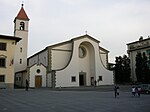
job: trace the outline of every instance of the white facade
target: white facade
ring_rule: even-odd
[[[35,87],[35,86],[39,87],[43,86],[41,87],[46,87],[46,67],[41,64],[37,65],[39,64],[36,64],[31,67],[30,68],[29,74],[30,72],[29,77],[29,83],[30,81],[29,86],[31,87]],[[33,75],[30,75],[31,74]]]
[[[99,82],[100,85],[112,85],[113,83],[113,75],[112,71],[107,70],[104,65],[106,65],[106,62],[103,66],[102,60],[104,59],[101,60],[102,57],[101,56],[99,46],[99,42],[96,41],[88,37],[88,35],[87,35],[83,38],[81,38],[73,40],[73,50],[71,59],[67,67],[62,70],[58,71],[56,71],[56,87],[62,86],[60,87],[75,86],[91,86],[91,85],[93,81],[91,80],[95,80],[98,81],[100,75],[101,78],[102,76],[102,81]],[[82,58],[79,57],[79,48],[80,46],[84,47],[84,48],[86,51],[86,56]],[[73,81],[73,83],[71,77],[75,77],[77,81]]]
[[[95,80],[98,82],[97,85],[111,85],[114,83],[113,80],[113,72],[108,70],[107,71],[108,57],[108,51],[104,49],[99,46],[99,41],[93,38],[88,35],[85,35],[80,37],[74,38],[69,41],[46,47],[45,49],[32,56],[28,58],[28,64],[30,77],[35,77],[35,73],[31,72],[37,70],[32,69],[32,65],[35,64],[43,64],[46,68],[46,87],[72,87],[85,86],[89,86],[93,85]],[[34,83],[35,85],[35,80],[30,78],[30,82],[33,88]],[[41,87],[45,87],[42,84]],[[44,80],[43,78],[42,81]]]

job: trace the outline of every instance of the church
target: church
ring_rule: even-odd
[[[22,6],[14,21],[14,36],[16,37],[20,37],[21,39],[16,45],[15,51],[14,62],[14,73],[15,71],[14,82],[15,86],[25,87],[25,80],[27,79],[29,82],[29,87],[48,87],[52,88],[61,87],[75,87],[84,86],[103,85],[112,85],[114,84],[113,71],[108,70],[108,55],[109,51],[104,48],[100,46],[100,41],[91,36],[87,34],[77,37],[71,38],[70,40],[55,44],[47,47],[31,56],[27,58],[28,44],[28,39],[29,19],[24,9],[23,3]]]
[[[28,58],[28,73],[29,77],[30,87],[53,87],[51,88],[60,87],[70,87],[89,86],[93,86],[96,81],[96,85],[110,85],[114,84],[113,77],[113,71],[110,71],[107,69],[108,65],[108,51],[100,46],[99,45],[100,42],[94,38],[86,34],[86,35],[81,36],[73,38],[71,40],[60,43],[50,46],[48,46],[44,49],[39,52]]]

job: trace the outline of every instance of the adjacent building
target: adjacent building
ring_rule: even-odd
[[[136,69],[136,55],[139,53],[143,54],[144,52],[148,58],[149,56],[150,58],[150,38],[149,37],[145,39],[142,38],[144,37],[139,37],[141,38],[137,41],[133,42],[127,44],[127,48],[128,50],[127,51],[130,59],[131,65],[131,78],[133,82],[136,82],[137,80],[135,69]]]
[[[18,42],[22,39],[21,38],[15,37],[14,36],[0,35],[0,88],[9,88],[10,89],[14,88],[14,75],[15,77],[14,72],[15,74],[14,70],[14,66],[15,50],[17,42]],[[4,86],[5,84],[5,87]]]

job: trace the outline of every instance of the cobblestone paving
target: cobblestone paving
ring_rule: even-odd
[[[120,96],[118,98],[114,98],[114,93],[112,92],[89,91],[54,91],[47,89],[33,89],[28,91],[28,92],[22,89],[20,90],[0,90],[0,112],[150,112],[150,95],[146,95],[142,94],[141,97],[136,96],[136,97],[131,96],[131,92],[120,92]]]

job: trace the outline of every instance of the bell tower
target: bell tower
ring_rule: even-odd
[[[27,66],[27,60],[28,44],[28,31],[29,19],[24,9],[23,3],[21,7],[21,8],[17,16],[15,17],[14,22],[14,35],[15,37],[19,37],[22,38],[20,42],[17,43],[15,51],[14,65],[15,69],[15,73],[18,72],[20,72],[26,70]]]

